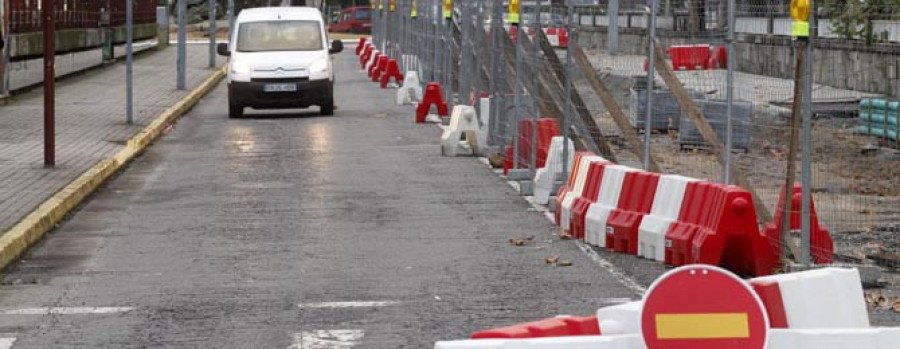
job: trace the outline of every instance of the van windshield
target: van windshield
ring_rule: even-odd
[[[240,24],[238,31],[238,39],[237,51],[242,52],[285,51],[315,51],[324,49],[319,21],[260,21],[258,22],[248,22]]]

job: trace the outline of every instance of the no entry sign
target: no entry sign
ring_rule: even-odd
[[[768,319],[763,306],[755,292],[742,280],[726,270],[716,267],[704,265],[690,265],[675,269],[661,277],[652,284],[645,296],[641,317],[642,331],[648,349],[762,349],[766,347],[769,326]]]

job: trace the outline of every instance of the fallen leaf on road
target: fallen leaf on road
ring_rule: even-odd
[[[534,236],[530,236],[526,238],[513,238],[509,239],[509,243],[514,246],[524,246],[530,243],[534,238]]]
[[[900,301],[895,301],[892,308],[895,313],[900,313]]]
[[[562,229],[558,232],[558,236],[562,239],[565,240],[572,239],[573,237],[568,230],[564,229]]]
[[[546,258],[544,260],[546,264],[554,264],[558,262],[559,261],[559,257],[557,256],[554,256]]]
[[[559,261],[557,265],[561,267],[566,267],[571,266],[574,264],[570,261],[566,260],[561,260],[563,261]]]

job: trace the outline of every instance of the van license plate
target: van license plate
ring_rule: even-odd
[[[265,84],[263,88],[264,92],[293,92],[297,91],[297,84]]]

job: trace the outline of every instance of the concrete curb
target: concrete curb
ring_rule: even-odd
[[[181,100],[162,113],[140,132],[129,139],[125,147],[112,157],[102,160],[40,205],[0,237],[0,268],[5,268],[18,258],[33,244],[42,238],[45,233],[56,227],[59,222],[97,188],[132,160],[163,134],[167,127],[197,104],[199,100],[223,79],[226,73],[224,67],[219,69],[210,77]]]

